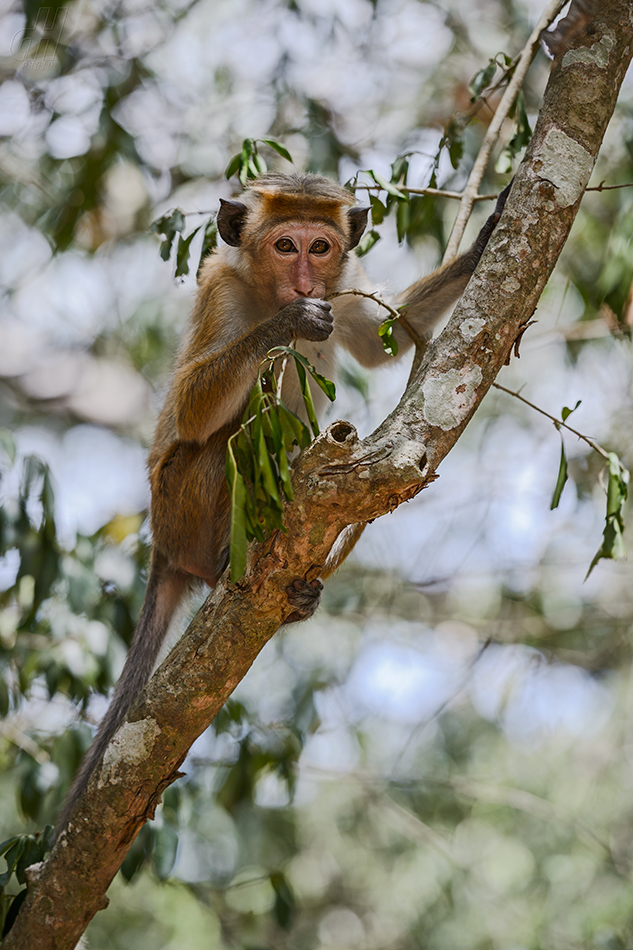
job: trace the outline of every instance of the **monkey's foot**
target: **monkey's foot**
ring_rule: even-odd
[[[285,624],[297,622],[307,619],[313,615],[319,605],[323,583],[318,579],[308,582],[298,577],[290,586],[286,588],[289,603],[295,610],[285,619]]]

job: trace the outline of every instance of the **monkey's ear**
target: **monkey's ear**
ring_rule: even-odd
[[[350,240],[348,249],[350,250],[357,246],[367,225],[367,219],[370,208],[369,206],[351,208],[348,212],[348,219],[350,227]]]
[[[247,207],[242,202],[235,200],[227,200],[220,198],[220,208],[217,214],[216,221],[219,233],[223,240],[231,246],[239,246],[241,238],[241,232],[244,224],[247,211]]]

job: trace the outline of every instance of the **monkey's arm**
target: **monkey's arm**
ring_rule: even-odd
[[[228,423],[241,416],[256,379],[258,368],[270,349],[280,345],[288,345],[296,337],[322,342],[329,337],[333,324],[330,304],[320,300],[301,298],[288,305],[271,319],[255,325],[236,339],[218,349],[214,349],[212,344],[207,347],[207,355],[193,357],[197,346],[192,343],[176,372],[173,383],[176,431],[180,440],[202,443]]]
[[[510,189],[510,184],[499,196],[494,212],[488,218],[472,246],[463,254],[412,285],[395,299],[394,306],[406,308],[402,314],[420,338],[429,334],[445,312],[460,297],[477,265],[500,216]],[[377,334],[378,326],[389,316],[383,309],[378,312],[364,301],[360,304],[345,304],[341,309],[341,331],[337,338],[363,366],[373,367],[393,359],[385,351]],[[413,341],[402,325],[395,323],[394,328],[399,355],[411,347]]]

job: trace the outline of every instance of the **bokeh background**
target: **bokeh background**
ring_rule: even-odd
[[[633,693],[631,680],[633,588],[630,562],[602,560],[584,580],[605,526],[604,459],[568,432],[563,435],[570,476],[557,509],[549,510],[561,454],[561,435],[547,418],[502,392],[492,391],[427,492],[369,528],[351,559],[327,585],[322,610],[310,622],[278,632],[186,763],[187,776],[170,789],[111,887],[112,906],[90,924],[86,946],[140,950],[302,948],[325,950],[626,949],[633,943]],[[493,92],[467,123],[473,76],[501,53],[516,57],[541,13],[541,2],[514,0],[228,0],[19,3],[4,0],[0,22],[0,285],[0,432],[3,512],[0,589],[0,840],[51,822],[120,669],[143,595],[148,546],[145,456],[193,295],[204,227],[191,241],[190,273],[175,279],[176,260],[162,261],[151,221],[179,206],[186,213],[186,236],[241,186],[223,173],[245,138],[279,140],[299,167],[366,184],[368,168],[390,180],[397,156],[408,155],[408,186],[462,188],[499,95]],[[588,194],[520,352],[498,381],[554,415],[578,405],[569,423],[632,466],[633,413],[631,360],[633,192],[627,188]],[[383,291],[400,289],[438,264],[457,202],[420,196],[375,227],[381,237],[363,262]],[[330,418],[345,417],[368,433],[397,402],[407,379],[407,358],[370,375],[346,360]],[[628,77],[591,183],[633,181],[633,82]],[[510,179],[515,124],[508,120],[481,192],[494,194]],[[550,64],[541,51],[522,90],[532,126]],[[260,140],[257,152],[271,167],[290,172],[294,166]],[[465,240],[474,235],[492,206],[478,203]],[[12,879],[0,901],[3,914],[20,886]]]

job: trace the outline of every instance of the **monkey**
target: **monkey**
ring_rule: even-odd
[[[260,365],[272,348],[297,340],[300,349],[322,375],[336,377],[336,351],[343,348],[369,369],[389,361],[377,331],[381,320],[374,301],[347,294],[327,303],[327,296],[343,289],[373,289],[354,251],[366,227],[369,207],[357,206],[353,195],[343,187],[319,175],[267,173],[250,184],[239,199],[221,200],[216,223],[224,245],[207,256],[200,271],[198,291],[148,459],[151,493],[152,552],[145,600],[124,668],[105,717],[71,787],[56,829],[61,832],[109,743],[148,680],[174,613],[194,582],[214,587],[227,567],[230,530],[230,501],[225,472],[227,441],[239,428]],[[405,290],[395,301],[419,336],[425,336],[465,289],[504,207],[507,188],[470,249]],[[323,583],[297,578],[287,590],[290,611],[285,623],[310,617],[318,604]],[[327,577],[348,553],[364,525],[342,533],[321,574]],[[292,411],[301,415],[303,407],[299,384],[286,374],[282,399]],[[412,346],[411,336],[397,323],[394,328],[400,356]]]

